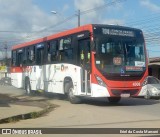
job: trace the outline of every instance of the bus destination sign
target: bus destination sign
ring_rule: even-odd
[[[124,36],[129,37],[135,37],[135,35],[133,31],[127,30],[111,29],[107,28],[102,28],[102,33],[106,35],[112,35],[119,36],[123,36],[126,37]]]

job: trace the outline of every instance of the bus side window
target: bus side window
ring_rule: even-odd
[[[17,62],[16,51],[12,51],[12,66],[16,66],[17,64]]]
[[[69,63],[70,62],[73,60],[73,49],[71,48],[69,49],[64,50],[64,54],[66,61],[67,59]]]
[[[59,57],[60,61],[66,62],[69,63],[73,63],[73,50],[72,45],[71,47],[72,42],[70,37],[66,37],[68,38],[61,39],[60,42],[59,49],[60,53]]]
[[[33,46],[30,51],[30,59],[32,62],[32,64],[35,60],[35,46]]]
[[[63,43],[64,39],[61,39],[59,42],[59,52],[58,61],[63,61],[64,59],[63,55],[64,57],[63,53],[64,55]]]
[[[48,62],[52,62],[57,61],[58,56],[57,58],[58,54],[58,48],[57,41],[50,41],[52,42],[48,42],[47,46],[48,44]]]
[[[49,42],[47,42],[47,62],[50,63],[51,61],[51,56],[50,49],[51,47]]]
[[[29,59],[30,53],[30,49],[31,48],[27,47],[26,52],[27,56],[27,60],[26,64],[29,65],[30,65],[30,60]]]
[[[27,48],[24,48],[23,51],[23,61],[22,65],[25,66],[27,65]]]
[[[39,65],[43,65],[44,61],[44,43],[40,43],[36,45],[36,64]]]
[[[23,60],[23,49],[18,49],[17,52],[17,66],[22,66]]]
[[[27,65],[31,65],[35,64],[35,46],[31,46],[27,48],[26,51],[26,55],[27,57],[26,56],[27,61]]]

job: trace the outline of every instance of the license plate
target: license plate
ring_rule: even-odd
[[[130,97],[130,94],[121,94],[121,97]]]

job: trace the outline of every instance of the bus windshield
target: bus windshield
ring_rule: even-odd
[[[97,67],[103,74],[121,76],[130,76],[136,74],[142,74],[142,72],[144,72],[146,64],[145,65],[145,60],[144,43],[143,39],[138,38],[117,37],[113,36],[107,37],[103,35],[96,38],[96,62],[95,62]]]

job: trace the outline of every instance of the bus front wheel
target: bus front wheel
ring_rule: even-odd
[[[108,100],[109,102],[114,104],[119,102],[121,99],[121,97],[108,97]]]
[[[81,103],[81,102],[80,98],[74,95],[73,90],[73,86],[72,82],[69,82],[65,84],[65,93],[66,93],[69,100],[72,104],[77,104]]]

